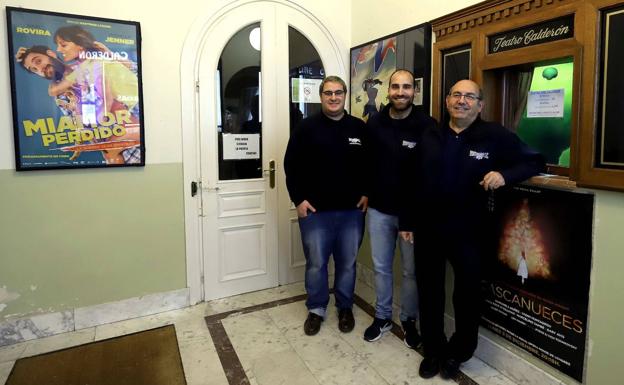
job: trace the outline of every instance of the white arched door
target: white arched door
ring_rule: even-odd
[[[201,203],[199,208],[201,239],[200,253],[203,267],[204,299],[213,299],[303,280],[304,262],[295,210],[291,203],[286,189],[283,160],[291,128],[298,119],[320,109],[315,97],[319,80],[326,73],[346,77],[345,68],[336,45],[327,31],[303,10],[289,3],[259,1],[242,4],[229,10],[211,22],[204,39],[199,56],[197,98]],[[261,42],[259,52],[252,48],[249,36],[258,35]],[[320,60],[306,63],[313,50]]]

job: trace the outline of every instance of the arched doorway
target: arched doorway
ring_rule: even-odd
[[[192,103],[193,118],[185,122],[184,132],[185,208],[187,228],[187,254],[189,282],[192,303],[275,286],[303,279],[304,258],[301,249],[295,211],[288,196],[282,163],[290,132],[297,120],[318,110],[315,87],[326,72],[345,77],[346,71],[340,50],[328,31],[303,9],[288,1],[258,1],[254,2],[237,2],[213,15],[205,27],[193,63],[195,93],[183,95],[183,103]],[[260,46],[254,48],[250,39],[253,34],[260,35]],[[199,182],[196,196],[191,198],[191,182]]]

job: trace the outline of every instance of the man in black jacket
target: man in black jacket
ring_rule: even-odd
[[[455,83],[446,99],[446,106],[451,119],[438,129],[429,130],[422,136],[418,178],[418,183],[413,193],[418,207],[418,217],[410,221],[417,224],[413,233],[416,251],[416,267],[420,306],[420,322],[425,356],[418,372],[423,379],[433,377],[439,372],[444,379],[457,376],[460,364],[471,358],[477,346],[480,314],[482,260],[486,246],[488,197],[495,189],[522,181],[544,170],[544,158],[529,148],[513,133],[496,123],[483,121],[479,116],[484,104],[480,87],[473,81],[463,80]],[[453,301],[455,322],[455,331],[448,343],[444,333],[445,271],[446,259],[452,265],[454,273]],[[412,233],[400,233],[409,240]]]
[[[296,206],[306,262],[305,285],[308,296],[306,304],[309,313],[304,325],[304,332],[308,335],[317,334],[325,317],[329,296],[327,263],[331,254],[334,258],[335,266],[334,290],[338,312],[338,327],[343,332],[350,332],[354,326],[352,310],[356,274],[355,270],[357,253],[363,236],[364,218],[368,200],[365,190],[365,127],[362,121],[347,114],[344,109],[347,89],[343,80],[335,76],[329,76],[323,80],[319,88],[322,112],[301,121],[289,141],[284,161],[287,187],[292,201]]]
[[[406,176],[407,168],[416,163],[422,132],[436,126],[435,120],[420,111],[413,105],[414,93],[414,76],[409,70],[399,69],[391,75],[388,90],[389,104],[379,113],[369,119],[367,125],[371,158],[371,173],[368,218],[368,226],[375,277],[376,304],[374,322],[365,330],[364,339],[371,342],[375,341],[392,328],[393,276],[393,264],[399,229],[399,214],[406,206],[403,196],[413,178]],[[413,244],[399,237],[402,276],[400,293],[401,309],[399,317],[404,331],[404,341],[407,346],[416,349],[421,342],[416,326],[418,315],[418,304]]]

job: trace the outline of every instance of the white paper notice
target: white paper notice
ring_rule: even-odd
[[[556,90],[534,91],[530,91],[528,95],[527,106],[527,118],[563,117],[564,111],[564,89],[554,89]]]
[[[318,90],[321,83],[322,79],[291,78],[292,98],[293,103],[319,103],[321,102]]]
[[[246,159],[259,159],[260,155],[259,151],[260,147],[260,134],[223,134],[223,160]]]

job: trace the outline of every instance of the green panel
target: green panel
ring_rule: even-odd
[[[560,89],[564,89],[564,116],[560,118],[527,118],[526,108],[518,127],[517,132],[521,139],[529,145],[539,151],[546,157],[547,163],[569,167],[569,153],[571,130],[573,75],[573,64],[569,58],[569,62],[535,67],[533,74],[530,91],[540,91]]]
[[[135,168],[16,172],[8,170],[0,171],[1,198],[0,203],[0,231],[2,235],[0,267],[0,304],[8,305],[0,313],[0,318],[61,310],[109,302],[152,293],[168,291],[186,287],[186,274],[184,222],[181,164],[166,164]],[[6,292],[20,295],[17,299],[6,301]]]

